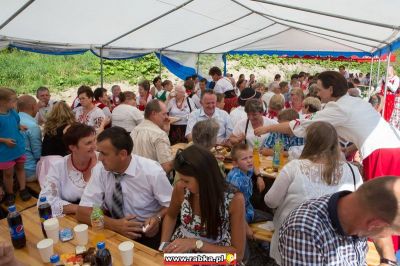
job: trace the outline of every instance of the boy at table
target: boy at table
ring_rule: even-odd
[[[105,228],[116,232],[152,248],[157,249],[160,243],[160,225],[170,203],[172,188],[164,171],[158,163],[152,160],[132,154],[133,143],[131,137],[122,127],[112,127],[102,132],[97,138],[97,149],[99,153],[99,159],[103,165],[99,175],[95,178],[91,178],[84,191],[77,212],[77,220],[89,224],[93,205],[100,205],[110,216],[104,216]]]
[[[283,152],[284,156],[288,157],[288,151],[290,147],[295,146],[300,146],[304,145],[304,139],[299,137],[276,132],[271,133],[262,146],[263,147],[261,151],[264,156],[273,156],[274,152],[273,149],[276,142],[280,140],[283,144]],[[278,122],[281,123],[291,121],[299,118],[299,114],[293,109],[285,109],[280,111],[278,115]]]
[[[253,194],[253,181],[257,186],[257,188],[261,194],[265,188],[265,183],[258,169],[253,166],[253,153],[248,144],[239,143],[234,146],[231,151],[232,162],[234,167],[230,171],[227,176],[227,181],[238,188],[245,198],[245,208],[246,214],[245,216],[247,224],[246,229],[246,234],[248,239],[253,239],[253,232],[249,225],[249,223],[273,219],[268,214],[260,210],[255,210],[251,202],[251,198]]]

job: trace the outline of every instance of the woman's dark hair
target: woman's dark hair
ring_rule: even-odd
[[[85,94],[88,98],[92,98],[93,100],[94,94],[92,90],[89,86],[83,85],[78,88],[78,90],[77,95],[79,96],[81,94],[85,93]]]
[[[212,153],[208,150],[198,145],[193,144],[184,150],[178,152],[174,161],[174,169],[181,174],[194,177],[198,183],[200,208],[201,223],[205,228],[207,237],[210,238],[217,239],[221,232],[221,226],[223,222],[224,212],[227,212],[224,206],[224,193],[227,189],[227,184],[221,173],[217,161]]]
[[[63,141],[66,148],[69,149],[70,144],[71,145],[77,145],[80,139],[87,137],[91,135],[95,135],[96,134],[96,130],[91,126],[76,122],[71,125],[66,131],[63,136]]]
[[[145,91],[149,91],[150,89],[150,84],[148,80],[143,80],[139,82],[138,85],[138,86],[142,87]]]
[[[93,93],[94,95],[94,99],[97,101],[99,101],[100,98],[103,97],[103,94],[108,91],[104,88],[100,87],[98,89],[97,87]]]
[[[246,80],[244,79],[239,79],[236,84],[236,87],[239,88],[241,84],[246,82]]]
[[[341,73],[334,71],[327,71],[320,73],[318,76],[318,78],[321,82],[323,86],[322,90],[323,89],[328,89],[331,85],[333,90],[332,93],[332,97],[340,97],[346,94],[348,89],[348,86],[347,81]]]
[[[153,81],[153,85],[154,85],[160,80],[161,82],[161,78],[162,77],[158,76],[154,78]]]

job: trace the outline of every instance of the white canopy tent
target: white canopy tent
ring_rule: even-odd
[[[54,54],[71,54],[82,53],[90,50],[100,57],[114,59],[138,57],[151,52],[156,52],[164,64],[169,64],[164,60],[171,60],[178,67],[183,66],[183,72],[202,73],[201,56],[214,54],[214,60],[226,53],[240,53],[291,55],[338,56],[376,56],[396,50],[400,44],[400,18],[397,13],[400,8],[400,1],[394,0],[381,1],[365,0],[337,0],[330,2],[315,0],[255,0],[118,0],[114,1],[96,0],[79,1],[75,0],[0,0],[0,49],[9,46],[30,51]]]

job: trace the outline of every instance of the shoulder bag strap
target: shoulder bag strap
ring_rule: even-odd
[[[189,110],[190,108],[190,114],[192,111],[192,109],[190,104],[189,97],[186,98],[188,104]]]
[[[354,187],[354,191],[356,191],[356,184],[355,175],[353,170],[350,164],[350,163],[347,162],[347,164],[349,167],[352,173]]]
[[[246,123],[245,130],[245,140],[244,141],[246,145],[247,143],[247,137],[246,139],[249,124],[249,120],[248,118]]]

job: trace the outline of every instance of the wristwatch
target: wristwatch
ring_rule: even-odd
[[[200,250],[203,246],[204,244],[202,240],[198,239],[197,241],[196,239],[195,245],[197,250]]]
[[[162,217],[159,215],[156,216],[156,217],[159,223],[163,222],[162,221]]]
[[[381,264],[386,264],[392,266],[397,266],[397,262],[392,260],[390,260],[386,258],[381,258],[380,261]]]

